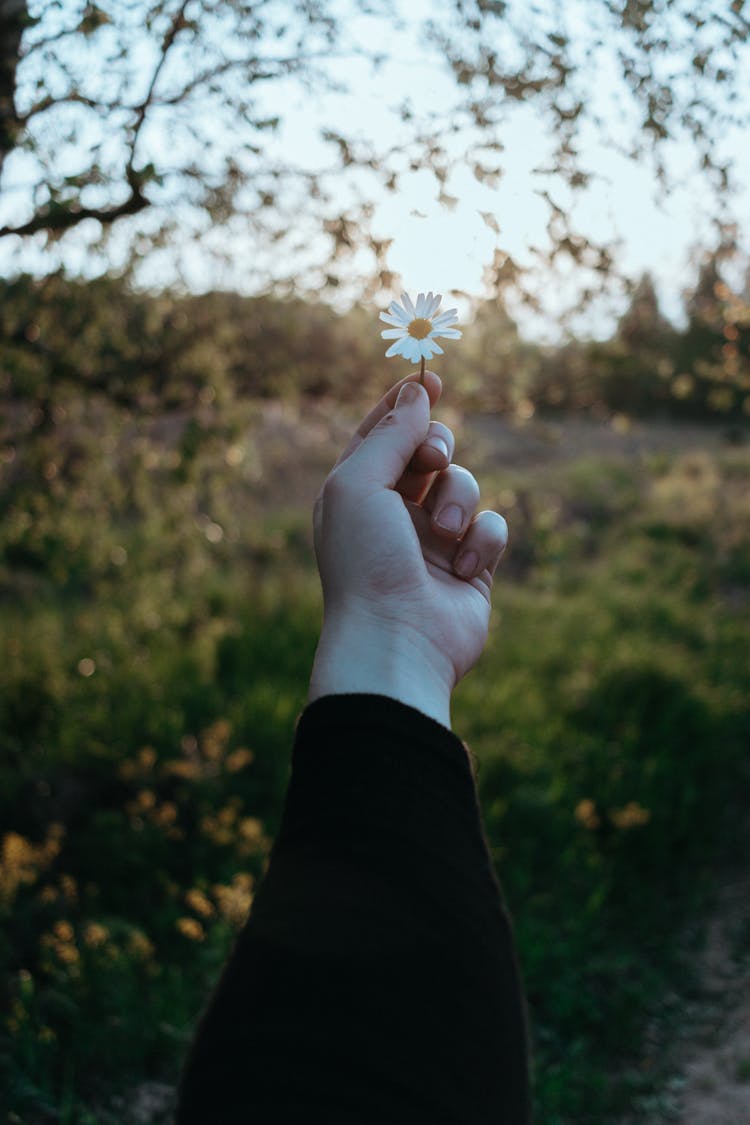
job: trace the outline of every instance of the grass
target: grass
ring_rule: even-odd
[[[174,1084],[195,1020],[261,880],[282,807],[294,719],[302,708],[321,613],[309,533],[310,473],[302,455],[282,487],[275,480],[260,426],[243,439],[237,417],[175,453],[145,432],[90,444],[57,489],[43,470],[55,450],[30,448],[21,474],[3,481],[0,672],[0,914],[4,1015],[0,1024],[1,1109],[11,1122],[124,1123],[146,1083]],[[708,907],[716,875],[746,839],[750,678],[750,450],[713,448],[686,454],[579,457],[498,471],[490,464],[476,466],[487,504],[497,499],[511,525],[511,547],[497,586],[493,635],[478,667],[456,692],[454,726],[480,759],[479,789],[490,848],[515,922],[534,1039],[536,1116],[540,1125],[615,1121],[623,1111],[648,1113],[659,1067],[643,1031],[670,1010],[685,979],[680,934]],[[164,1107],[154,1115],[131,1120],[169,1120]]]

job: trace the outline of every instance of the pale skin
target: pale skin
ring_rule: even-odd
[[[477,482],[467,469],[451,464],[456,442],[450,428],[429,417],[443,390],[435,372],[416,372],[395,384],[364,419],[322,485],[314,509],[314,543],[324,596],[324,619],[311,677],[308,703],[325,695],[361,692],[387,695],[417,709],[450,729],[450,701],[453,688],[478,660],[488,637],[494,572],[507,542],[507,522],[495,511],[478,511],[480,494]],[[452,524],[445,512],[455,505],[460,521]],[[412,388],[399,398],[400,391],[408,385]]]

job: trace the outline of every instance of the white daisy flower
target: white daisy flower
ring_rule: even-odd
[[[402,294],[400,304],[393,300],[387,312],[380,312],[381,320],[396,327],[381,331],[381,337],[395,341],[386,352],[386,357],[401,355],[412,363],[431,359],[434,354],[445,354],[436,341],[436,337],[459,339],[463,334],[453,326],[458,318],[457,309],[451,309],[437,315],[442,296],[430,293],[419,293],[415,305],[407,293]]]

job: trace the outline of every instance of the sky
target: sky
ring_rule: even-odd
[[[452,138],[458,167],[444,189],[456,200],[450,210],[438,202],[435,182],[426,169],[403,175],[397,193],[374,192],[372,225],[375,235],[391,241],[386,263],[410,292],[430,289],[452,295],[463,312],[468,298],[485,295],[484,273],[497,249],[530,266],[536,262],[532,248],[545,246],[549,210],[538,192],[545,186],[562,199],[564,195],[553,177],[543,178],[534,170],[548,165],[553,141],[533,107],[513,107],[501,128],[503,176],[494,188],[476,182],[463,155],[467,135]],[[393,0],[404,18],[403,25],[381,18],[348,19],[346,37],[382,51],[385,61],[376,74],[359,59],[344,56],[332,65],[347,94],[301,91],[291,83],[269,84],[268,110],[282,113],[283,125],[271,145],[281,157],[293,153],[299,164],[311,168],[326,157],[318,137],[319,127],[336,122],[377,146],[386,146],[406,134],[391,109],[409,99],[417,116],[429,112],[451,121],[457,88],[447,69],[427,46],[419,29],[436,9],[425,0]],[[619,154],[591,128],[583,131],[580,144],[581,164],[596,174],[591,186],[581,195],[574,212],[584,234],[620,240],[619,263],[633,278],[648,270],[655,279],[665,313],[679,321],[682,291],[694,273],[696,249],[712,247],[712,220],[716,206],[695,166],[695,151],[687,141],[671,144],[667,153],[672,190],[660,195],[649,160],[634,162]],[[183,282],[191,289],[226,287],[253,292],[261,262],[280,277],[292,274],[320,254],[321,240],[300,220],[300,245],[294,255],[262,250],[244,234],[215,232],[213,239],[225,256],[224,263],[210,262],[189,239],[178,249]],[[543,305],[541,315],[516,310],[522,323],[537,336],[555,338],[561,313],[573,302],[580,279],[579,270],[552,274],[537,267],[534,284]],[[59,260],[75,272],[95,272],[101,266],[79,236],[70,236],[44,256],[38,246],[0,246],[0,273],[20,268],[42,269]],[[613,71],[581,59],[591,70],[589,90],[611,138],[624,137],[630,124]],[[750,229],[750,147],[740,130],[726,134],[721,143],[732,157],[740,190],[734,204],[743,238]],[[168,249],[147,258],[141,280],[153,286],[174,280],[174,254]],[[20,155],[14,165],[8,160],[0,205],[0,226],[12,200],[19,203],[19,187],[28,171]],[[577,330],[605,336],[619,307],[616,298],[594,306]],[[569,33],[575,41],[578,23],[592,8],[584,0],[571,0],[565,9]],[[112,262],[126,255],[133,227],[112,239]],[[151,141],[156,150],[167,148],[173,139],[156,129]],[[499,230],[492,230],[481,214],[493,216]],[[350,190],[342,179],[341,200],[346,202]],[[680,59],[671,59],[672,73],[680,71]]]
[[[560,198],[554,179],[540,179],[534,169],[549,165],[552,141],[534,106],[512,110],[502,127],[504,176],[492,189],[479,183],[465,166],[447,186],[458,202],[450,211],[437,202],[429,177],[418,173],[405,179],[398,195],[378,201],[373,225],[380,236],[393,238],[387,264],[402,276],[407,289],[465,290],[475,296],[482,293],[484,271],[496,247],[523,264],[533,265],[532,247],[545,245],[549,212],[538,190],[547,186]],[[666,157],[671,173],[670,191],[661,192],[649,161],[633,162],[589,127],[581,135],[581,164],[596,175],[574,209],[582,230],[593,237],[617,239],[620,243],[619,263],[632,278],[648,271],[654,276],[665,313],[678,322],[682,312],[681,296],[697,253],[714,246],[715,202],[698,172],[694,147],[686,140],[670,145]],[[420,49],[419,35],[407,34],[385,46],[390,59],[377,83],[357,77],[354,69],[345,76],[356,86],[356,109],[363,133],[386,140],[389,128],[383,108],[389,91],[396,101],[407,95],[418,105],[449,110],[456,92],[452,77]],[[723,137],[722,151],[731,157],[740,189],[735,205],[745,252],[750,252],[745,233],[750,231],[750,147],[745,130],[739,129]],[[589,84],[611,137],[623,139],[628,124],[621,101],[622,89],[604,60]],[[576,277],[547,278],[543,270],[538,281],[549,323],[535,325],[555,336],[554,320],[574,300]],[[568,33],[573,37],[592,5],[568,0]],[[289,119],[292,143],[301,147],[308,132],[309,116]],[[432,4],[426,0],[412,0],[408,7],[416,24],[429,17]],[[612,321],[607,301],[601,311],[600,335],[607,332]],[[501,230],[494,236],[481,217],[483,212],[493,214]],[[680,72],[680,59],[675,59],[671,69]],[[750,109],[750,83],[744,110]],[[580,59],[583,68],[594,60]]]

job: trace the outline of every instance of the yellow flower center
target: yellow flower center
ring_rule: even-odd
[[[408,334],[414,338],[419,340],[424,339],[428,336],[432,329],[432,323],[429,319],[421,318],[415,318],[410,323],[408,327]]]

